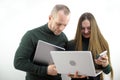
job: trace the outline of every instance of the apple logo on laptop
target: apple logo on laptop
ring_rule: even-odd
[[[70,65],[75,66],[76,64],[77,63],[73,60],[70,60],[69,63]]]

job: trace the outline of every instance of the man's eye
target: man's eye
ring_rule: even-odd
[[[62,24],[57,24],[59,26]]]

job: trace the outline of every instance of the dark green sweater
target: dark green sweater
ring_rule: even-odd
[[[54,35],[52,31],[49,30],[48,25],[49,24],[46,24],[42,26],[34,29],[32,30],[30,30],[27,32],[26,33],[21,40],[20,44],[16,52],[14,60],[14,64],[15,68],[23,71],[27,72],[26,75],[26,80],[61,80],[61,76],[58,74],[57,76],[53,76],[47,75],[47,69],[48,65],[41,65],[43,64],[37,65],[33,63],[33,59],[36,47],[38,40],[42,40],[53,44],[58,46],[66,48],[65,47],[65,45],[68,40],[67,39],[67,38],[63,32],[59,35],[58,36]]]

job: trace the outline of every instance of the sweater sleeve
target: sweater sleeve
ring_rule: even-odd
[[[47,66],[40,66],[36,65],[32,62],[32,58],[33,58],[36,47],[35,46],[33,43],[31,36],[32,34],[29,32],[27,32],[23,37],[19,46],[15,54],[14,61],[14,66],[16,69],[31,73],[35,74],[39,76],[39,75],[43,76],[41,75],[47,75]]]
[[[108,64],[107,66],[103,68],[103,72],[106,74],[110,73],[111,71],[111,66]]]

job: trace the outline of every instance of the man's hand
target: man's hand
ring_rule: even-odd
[[[47,74],[50,75],[54,76],[57,75],[57,71],[55,65],[49,65],[47,70]]]

